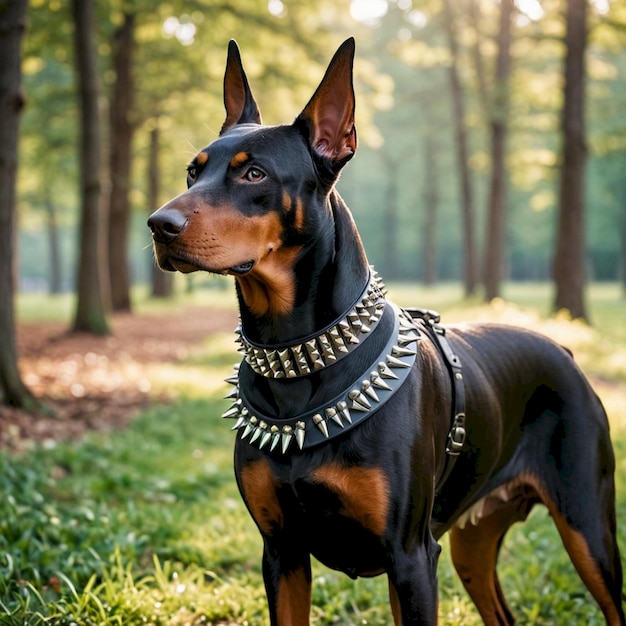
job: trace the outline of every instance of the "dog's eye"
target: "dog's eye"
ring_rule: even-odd
[[[187,168],[187,180],[188,184],[195,182],[197,174],[197,168],[195,164],[190,164]]]
[[[256,167],[251,167],[245,172],[244,177],[248,182],[258,182],[264,179],[266,175],[263,171]]]

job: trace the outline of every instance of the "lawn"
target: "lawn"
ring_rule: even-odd
[[[155,402],[121,430],[91,432],[74,442],[48,440],[21,453],[0,452],[0,542],[0,624],[20,626],[44,624],[73,625],[263,625],[268,624],[260,568],[261,542],[237,492],[232,471],[232,433],[219,416],[229,404],[221,398],[229,389],[223,381],[236,359],[231,333],[219,332],[201,338],[185,358],[158,364],[160,369],[147,369],[153,389],[170,397],[169,403]],[[547,319],[549,291],[545,285],[507,286],[504,300],[489,305],[463,302],[457,285],[425,290],[407,285],[391,285],[391,296],[401,304],[418,304],[441,310],[445,321],[488,319],[535,327],[568,345],[593,381],[609,412],[617,457],[618,521],[622,551],[626,554],[626,305],[616,285],[594,286],[589,295],[593,328],[561,318]],[[507,537],[500,559],[500,578],[514,612],[522,624],[586,625],[605,623],[572,568],[546,512],[538,507],[526,524],[515,526]],[[312,621],[315,625],[392,624],[384,578],[353,581],[315,563]],[[481,622],[452,570],[445,538],[439,572],[441,624],[470,626]],[[232,307],[232,298],[213,286],[190,295],[194,306]],[[185,311],[186,299],[168,305],[140,302],[140,315],[159,316],[168,310]],[[20,318],[42,319],[43,302],[31,297],[19,300]],[[61,320],[71,306],[62,298],[47,309]]]

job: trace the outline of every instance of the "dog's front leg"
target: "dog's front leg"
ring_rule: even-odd
[[[311,602],[311,570],[309,554],[301,551],[290,542],[286,542],[279,539],[265,537],[264,542],[263,573],[272,626],[309,626],[309,621]]]
[[[399,548],[394,553],[388,571],[390,599],[394,620],[396,626],[435,626],[437,622],[438,595],[437,588],[437,564],[440,551],[440,546],[429,536],[424,543],[408,551]]]

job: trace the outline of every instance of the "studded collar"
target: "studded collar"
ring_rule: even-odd
[[[256,371],[261,368],[256,356],[252,360],[245,348],[243,363],[235,365],[235,375],[226,380],[235,386],[229,398],[233,399],[233,404],[222,417],[236,420],[232,430],[237,431],[239,437],[255,447],[284,455],[320,444],[353,428],[384,405],[402,385],[408,376],[416,357],[416,342],[422,337],[412,316],[385,300],[381,306],[372,302],[371,307],[377,312],[376,323],[380,320],[385,306],[390,307],[394,315],[394,326],[386,345],[373,361],[365,365],[358,376],[340,394],[320,407],[289,419],[279,419],[262,413],[251,404],[246,395],[246,389],[239,385],[239,371],[241,367],[250,367],[258,374],[267,376],[267,372]],[[282,374],[276,378],[292,377],[305,374],[296,372],[292,359],[278,357]],[[316,337],[325,336],[334,343],[330,331],[335,328],[346,339],[341,322]],[[355,309],[358,315],[361,308],[371,308],[362,301],[371,302],[371,296],[365,295]],[[370,285],[375,284],[377,294],[380,282],[374,277],[365,290],[366,295],[370,291]],[[306,341],[302,344],[295,344],[281,349],[293,351],[294,345],[307,345]],[[351,334],[355,334],[356,327],[351,323]],[[307,351],[309,362],[315,358]],[[347,352],[336,352],[343,355]]]
[[[295,342],[278,345],[264,345],[256,343],[247,338],[241,324],[235,331],[238,336],[237,341],[240,345],[239,351],[244,355],[245,360],[255,373],[268,378],[292,378],[309,375],[335,363],[349,354],[365,340],[381,319],[385,304],[386,289],[377,272],[370,266],[370,275],[367,285],[355,303],[341,319],[314,335],[300,339]]]

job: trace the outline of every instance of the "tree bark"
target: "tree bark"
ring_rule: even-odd
[[[491,152],[491,175],[483,276],[485,291],[485,300],[488,302],[499,296],[504,263],[504,253],[506,210],[506,171],[505,160],[509,102],[508,95],[508,85],[511,66],[510,46],[511,42],[511,20],[513,12],[513,0],[501,0],[496,70],[490,116]]]
[[[106,313],[104,294],[106,259],[103,236],[105,223],[101,204],[102,198],[101,169],[101,143],[99,123],[99,81],[96,62],[93,0],[72,0],[72,11],[75,28],[75,59],[78,82],[80,121],[80,176],[81,218],[77,286],[77,304],[73,327],[76,332],[89,332],[95,334],[108,334],[109,328]]]
[[[48,241],[49,249],[49,266],[48,277],[49,293],[53,295],[61,293],[62,289],[61,260],[61,254],[56,212],[54,204],[50,194],[50,187],[47,185],[44,191],[47,222]]]
[[[158,161],[160,138],[160,133],[157,119],[154,126],[150,131],[150,143],[148,165],[148,209],[150,214],[159,207],[160,180],[159,159]],[[166,298],[171,297],[173,290],[173,273],[160,270],[153,257],[151,266],[152,272],[152,298]]]
[[[131,149],[134,127],[131,119],[134,97],[134,83],[132,70],[134,46],[135,15],[125,14],[123,23],[115,32],[113,46],[113,66],[115,77],[110,108],[110,125],[111,131],[110,164],[111,190],[109,208],[108,251],[109,276],[111,291],[111,303],[113,311],[130,311],[131,307],[128,243],[130,216],[130,202],[129,197],[131,166]]]
[[[0,94],[0,347],[0,404],[29,408],[36,406],[37,402],[21,379],[18,367],[15,327],[14,297],[15,289],[15,275],[14,271],[16,218],[16,187],[20,114],[25,104],[21,83],[21,44],[26,25],[27,0],[0,0]]]
[[[383,211],[383,244],[384,248],[383,253],[383,268],[384,276],[389,280],[394,280],[398,278],[399,271],[398,252],[398,232],[399,210],[398,171],[399,166],[399,162],[392,158],[386,155],[384,160],[387,173],[386,177],[387,181],[387,187]]]
[[[567,310],[573,318],[588,319],[584,299],[585,273],[585,180],[586,142],[584,113],[585,91],[585,55],[587,36],[587,0],[568,0],[566,18],[566,53],[564,67],[564,99],[561,119],[562,145],[562,159],[557,234],[553,267],[553,275],[556,289],[554,311]]]
[[[469,169],[467,129],[465,123],[465,102],[457,66],[459,53],[454,14],[450,0],[444,0],[443,4],[448,32],[448,38],[451,55],[449,75],[454,117],[455,139],[457,155],[457,165],[460,179],[462,218],[463,226],[464,258],[463,277],[465,296],[469,297],[475,293],[477,269],[476,254],[474,239],[475,221],[470,169]]]
[[[425,209],[424,222],[422,230],[422,255],[423,273],[422,278],[424,285],[429,286],[434,285],[437,280],[437,238],[436,240],[438,206],[439,202],[438,183],[438,150],[437,141],[432,133],[428,133],[426,137],[424,170],[425,176],[424,186],[425,190]]]

